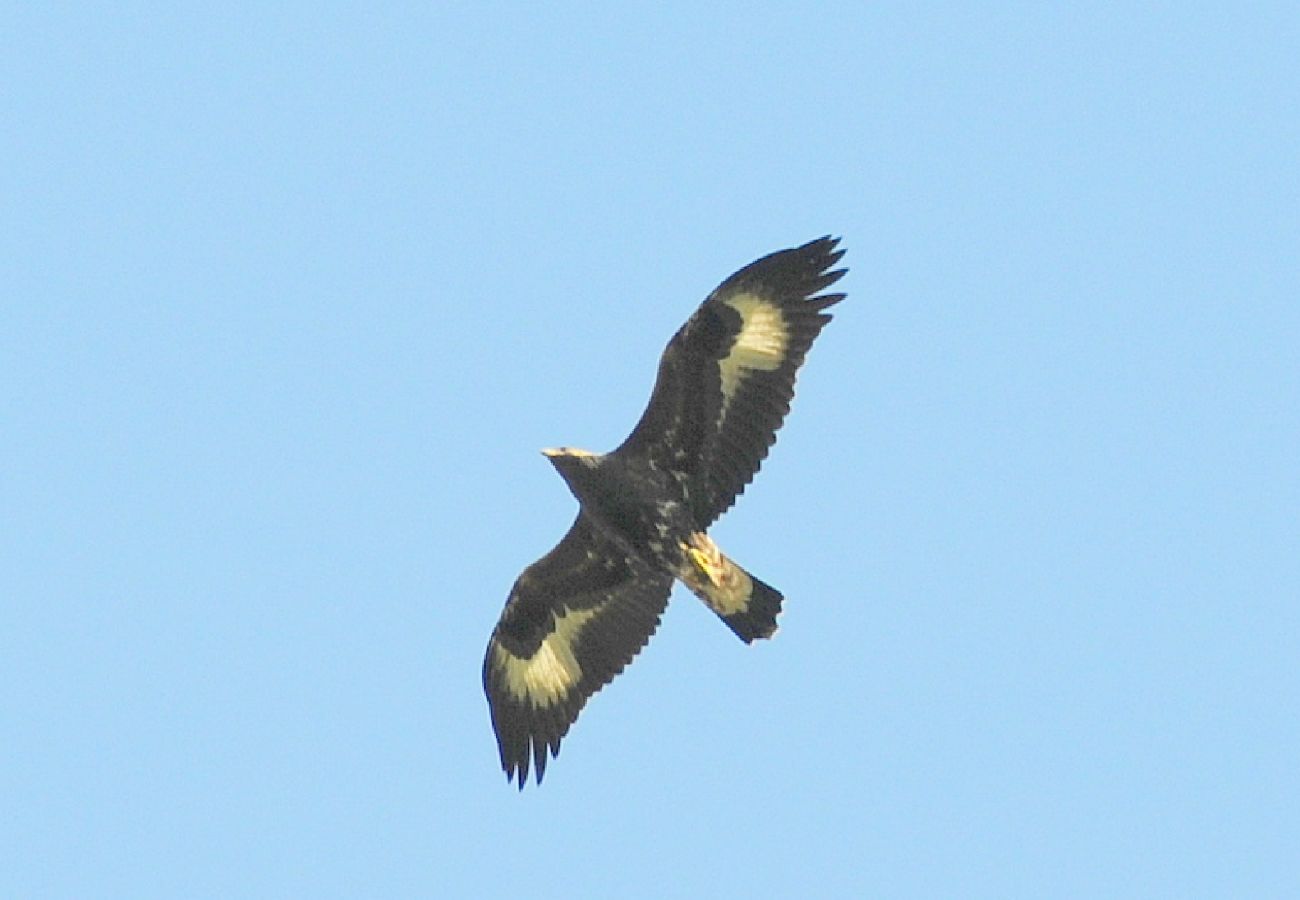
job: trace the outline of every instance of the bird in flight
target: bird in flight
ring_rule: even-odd
[[[790,407],[797,371],[816,337],[832,316],[824,311],[846,295],[822,292],[847,271],[831,268],[843,257],[837,239],[827,237],[771,254],[737,271],[714,290],[666,345],[649,405],[627,439],[616,449],[604,455],[568,447],[543,451],[580,503],[577,518],[557,546],[522,572],[490,637],[482,677],[504,772],[523,789],[532,763],[537,783],[588,699],[621,672],[655,632],[675,579],[681,581],[745,643],[774,635],[783,595],[725,556],[706,532],[756,475]]]

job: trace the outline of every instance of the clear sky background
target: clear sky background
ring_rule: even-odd
[[[1300,269],[1300,14],[1294,4],[666,4],[368,6],[10,4],[0,16],[0,889],[4,897],[1280,896],[1300,893]],[[748,649],[680,588],[647,651],[587,708],[540,787],[516,792],[501,775],[479,678],[484,645],[514,578],[567,528],[575,503],[537,448],[564,443],[606,450],[621,440],[644,406],[664,342],[716,282],[754,257],[828,233],[844,236],[849,297],[814,349],[774,456],[715,534],[732,555],[788,596],[778,638]]]

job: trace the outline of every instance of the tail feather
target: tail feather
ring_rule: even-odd
[[[781,610],[783,595],[774,588],[753,576],[724,555],[714,542],[704,533],[696,533],[683,545],[684,555],[678,577],[747,644],[758,638],[770,638],[777,629],[776,619]]]
[[[743,610],[727,615],[719,613],[720,617],[742,641],[748,644],[756,639],[772,637],[778,628],[776,620],[781,610],[783,595],[774,588],[751,575],[750,580],[752,586],[749,597]]]

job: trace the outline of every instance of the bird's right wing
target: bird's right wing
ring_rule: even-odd
[[[657,628],[672,585],[672,576],[655,573],[599,535],[581,513],[557,547],[526,569],[517,579],[487,648],[482,674],[504,771],[523,788],[532,758],[537,781],[542,779],[549,751],[552,757],[589,697],[610,681],[632,660]]]

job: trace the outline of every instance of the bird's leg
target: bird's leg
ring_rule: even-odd
[[[725,558],[715,542],[702,531],[691,534],[689,542],[683,542],[682,546],[692,561],[702,574],[706,576],[711,584],[718,587],[722,586],[727,567]]]
[[[771,620],[755,624],[744,618],[744,624],[734,616],[747,616],[756,583],[748,573],[725,556],[717,545],[703,532],[695,532],[680,544],[683,554],[677,575],[709,608],[722,617],[748,642],[756,636],[768,637],[774,629],[775,612],[779,607],[779,602],[764,614]]]

